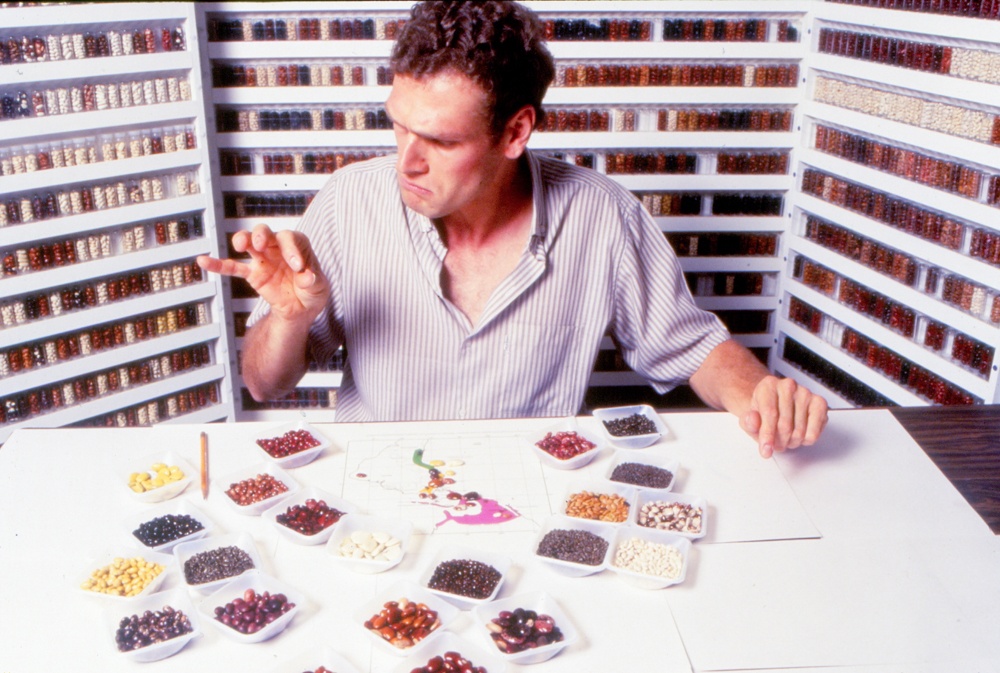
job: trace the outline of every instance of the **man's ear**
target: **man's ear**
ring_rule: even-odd
[[[536,116],[534,106],[526,105],[516,112],[507,122],[502,139],[504,146],[504,154],[509,159],[517,159],[522,155],[530,138],[536,123]]]

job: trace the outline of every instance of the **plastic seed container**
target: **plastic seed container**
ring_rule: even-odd
[[[602,572],[606,567],[608,555],[613,545],[616,534],[616,527],[610,524],[563,516],[552,516],[547,519],[534,543],[533,552],[538,560],[550,568],[561,574],[573,577],[582,577]],[[542,541],[550,532],[557,530],[572,531],[583,531],[597,536],[607,542],[607,547],[599,563],[593,565],[541,555],[538,551]]]
[[[605,478],[612,483],[627,485],[637,489],[646,490],[652,490],[664,492],[672,490],[677,479],[677,475],[680,468],[679,461],[666,459],[647,453],[639,453],[617,451],[605,474]],[[663,487],[651,486],[615,480],[612,477],[618,465],[630,463],[661,469],[669,472],[671,476],[667,485]]]
[[[217,487],[226,502],[238,513],[250,516],[259,515],[279,502],[296,494],[299,489],[299,484],[283,469],[273,462],[266,462],[253,465],[231,473],[217,482]],[[246,480],[254,479],[261,475],[269,475],[286,486],[287,490],[255,502],[245,505],[238,504],[227,492],[233,485]]]
[[[203,619],[210,621],[224,634],[237,642],[246,643],[259,643],[273,638],[285,630],[301,610],[305,599],[302,593],[270,576],[259,572],[249,572],[235,580],[226,584],[199,602],[198,607]],[[215,607],[223,607],[237,599],[243,599],[245,592],[249,589],[259,595],[267,591],[271,595],[284,594],[288,603],[293,604],[291,608],[253,633],[243,633],[234,628],[219,621],[215,616]]]
[[[645,405],[626,406],[596,409],[591,414],[600,422],[601,430],[606,441],[617,448],[628,449],[643,449],[657,442],[669,432],[662,420],[652,407]],[[654,432],[634,435],[616,435],[611,433],[605,424],[620,419],[627,418],[634,415],[639,415],[649,420],[656,429]]]
[[[360,606],[353,614],[354,622],[372,639],[376,648],[387,654],[402,657],[421,652],[441,637],[447,629],[452,625],[459,614],[458,608],[421,586],[408,582],[397,582],[373,599]],[[404,647],[394,645],[377,633],[366,627],[365,623],[379,615],[387,602],[399,602],[403,599],[412,602],[421,603],[437,613],[439,625],[428,633],[425,637]]]
[[[653,529],[629,526],[620,529],[608,562],[608,568],[632,585],[645,589],[659,589],[684,582],[687,570],[692,542],[687,538],[679,535]],[[664,545],[675,548],[681,557],[680,568],[676,576],[646,572],[616,565],[616,556],[620,547],[629,540],[636,540],[647,545]]]
[[[576,418],[567,418],[536,433],[529,435],[526,439],[534,452],[544,464],[555,469],[570,470],[581,468],[593,461],[603,451],[604,443],[600,436],[588,430],[582,429]],[[543,441],[550,432],[553,436],[562,433],[575,433],[594,445],[591,449],[568,458],[560,458],[540,447],[537,442]]]
[[[178,499],[130,516],[123,522],[123,528],[127,532],[132,543],[141,549],[167,553],[171,551],[176,545],[206,537],[214,531],[214,523],[199,509],[186,499]],[[145,545],[135,534],[140,525],[168,515],[188,516],[202,524],[202,529],[171,541],[150,547]]]
[[[93,559],[85,566],[86,570],[79,576],[77,585],[80,590],[87,595],[118,601],[133,602],[137,599],[157,592],[168,577],[172,576],[176,571],[176,559],[172,554],[123,548],[111,551]],[[83,588],[83,584],[89,580],[96,571],[105,568],[114,563],[116,559],[134,559],[138,557],[148,563],[154,563],[162,566],[162,570],[145,585],[139,594],[132,596],[123,596],[113,593],[109,593]]]
[[[282,499],[262,513],[262,518],[273,524],[281,536],[294,543],[304,545],[316,545],[325,544],[337,528],[345,522],[350,514],[356,509],[353,504],[315,487],[308,487],[298,491],[293,495]],[[342,513],[341,518],[314,534],[308,535],[279,522],[276,517],[284,514],[291,508],[295,506],[304,506],[307,500],[322,501],[329,507]]]
[[[156,593],[125,603],[117,603],[106,611],[106,622],[108,624],[110,645],[121,656],[134,662],[146,663],[161,660],[178,653],[192,640],[201,635],[199,617],[186,591],[178,588],[167,592]],[[154,643],[137,649],[122,652],[116,645],[115,636],[122,620],[134,616],[141,616],[148,610],[154,612],[162,611],[165,606],[184,613],[191,625],[192,631],[158,643]]]
[[[242,574],[250,572],[262,572],[262,561],[251,536],[244,532],[200,539],[178,545],[172,550],[177,560],[178,570],[185,585],[202,593],[209,593],[222,585],[233,581]],[[226,547],[235,547],[246,553],[252,563],[252,567],[234,575],[213,580],[199,584],[189,583],[185,570],[185,564],[196,555]]]
[[[285,469],[290,469],[304,465],[316,459],[320,454],[331,446],[331,442],[323,434],[310,424],[301,421],[268,428],[255,436],[255,444],[263,457]],[[289,432],[306,432],[318,442],[316,446],[299,451],[283,457],[275,457],[257,442],[268,440],[279,440]]]
[[[486,550],[455,545],[443,548],[435,556],[420,577],[420,584],[429,591],[443,598],[463,610],[467,610],[481,604],[493,600],[498,594],[512,563],[510,558]],[[488,596],[481,598],[466,596],[438,589],[430,588],[429,584],[438,566],[446,562],[464,560],[479,562],[493,568],[501,574],[495,585]]]
[[[660,502],[668,504],[674,503],[701,509],[700,529],[696,531],[674,530],[663,528],[658,529],[690,539],[699,539],[705,536],[709,524],[708,507],[705,498],[678,493],[649,490],[643,490],[638,493],[638,497],[633,510],[632,523],[638,528],[652,528],[639,523],[643,506],[649,503]]]
[[[525,665],[540,663],[548,660],[557,655],[578,640],[578,633],[566,614],[552,597],[542,591],[512,596],[473,608],[472,614],[477,627],[477,632],[484,637],[484,649],[494,648],[497,656],[512,664]],[[562,636],[561,640],[515,652],[504,652],[495,641],[488,625],[504,611],[514,612],[517,608],[534,611],[538,615],[547,615],[552,618],[555,628],[561,632]]]
[[[380,573],[395,567],[401,562],[406,552],[413,530],[412,524],[407,521],[366,515],[352,514],[336,525],[335,529],[327,544],[327,549],[337,564],[346,566],[355,572],[366,574]],[[340,552],[345,541],[357,532],[374,534],[383,533],[399,541],[398,555],[391,551],[384,560],[362,556],[345,556]]]
[[[138,458],[130,457],[118,472],[118,478],[121,483],[129,492],[134,499],[140,502],[151,503],[161,502],[173,498],[183,492],[193,480],[198,471],[191,464],[174,451],[161,451]],[[129,487],[129,478],[132,473],[147,473],[155,477],[153,468],[155,464],[178,467],[184,475],[181,479],[166,483],[150,490],[138,492]]]

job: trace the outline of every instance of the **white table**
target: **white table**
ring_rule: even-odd
[[[235,671],[302,672],[328,646],[363,671],[395,673],[402,660],[373,648],[352,613],[399,579],[416,580],[437,548],[446,544],[472,544],[507,555],[515,563],[500,596],[544,589],[560,603],[582,635],[580,641],[538,669],[552,672],[769,670],[862,673],[1000,672],[1000,542],[887,411],[835,411],[820,445],[763,461],[730,415],[711,413],[667,414],[670,437],[642,452],[678,458],[682,466],[678,491],[706,497],[710,516],[708,537],[695,543],[685,584],[650,592],[626,584],[610,571],[581,579],[559,575],[532,557],[539,519],[546,506],[556,509],[568,486],[601,479],[611,461],[610,450],[584,469],[570,472],[537,466],[529,454],[495,465],[497,483],[541,484],[545,494],[534,494],[514,533],[495,527],[440,526],[433,534],[415,537],[400,567],[379,575],[360,575],[335,565],[324,548],[292,545],[264,520],[235,513],[223,499],[221,476],[261,459],[251,439],[274,424],[177,425],[138,429],[18,430],[0,450],[0,673],[23,673],[81,667],[85,670]],[[202,635],[174,657],[152,664],[130,663],[116,652],[105,620],[106,598],[85,595],[76,585],[91,569],[87,560],[129,542],[122,521],[150,506],[133,500],[114,472],[126,457],[172,448],[197,466],[199,432],[209,433],[213,484],[206,502],[195,484],[182,494],[210,515],[220,532],[249,531],[264,559],[265,570],[307,594],[307,605],[281,636],[256,646],[235,643],[204,622]],[[316,461],[291,472],[297,481],[335,493],[360,491],[350,472],[358,455],[395,437],[410,442],[492,442],[522,453],[530,451],[516,436],[540,432],[551,419],[397,424],[316,426],[336,445]],[[484,646],[467,612],[451,629],[478,647]],[[523,475],[503,474],[519,464]]]

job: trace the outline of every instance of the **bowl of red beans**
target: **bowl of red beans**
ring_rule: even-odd
[[[530,437],[532,448],[544,464],[559,469],[577,469],[590,463],[601,452],[603,445],[598,435],[582,428],[575,418],[568,418],[541,431]]]
[[[315,487],[306,487],[287,498],[283,499],[262,513],[262,518],[274,524],[281,535],[292,542],[304,545],[317,545],[326,543],[343,517],[356,509],[351,503]]]
[[[271,427],[258,434],[254,439],[256,445],[264,454],[267,459],[286,469],[298,467],[314,460],[326,449],[330,446],[330,441],[315,428],[304,422],[294,422]]]

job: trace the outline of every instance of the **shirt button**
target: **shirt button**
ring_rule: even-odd
[[[460,419],[465,419],[467,415],[467,410],[463,408],[459,410],[458,415]]]

